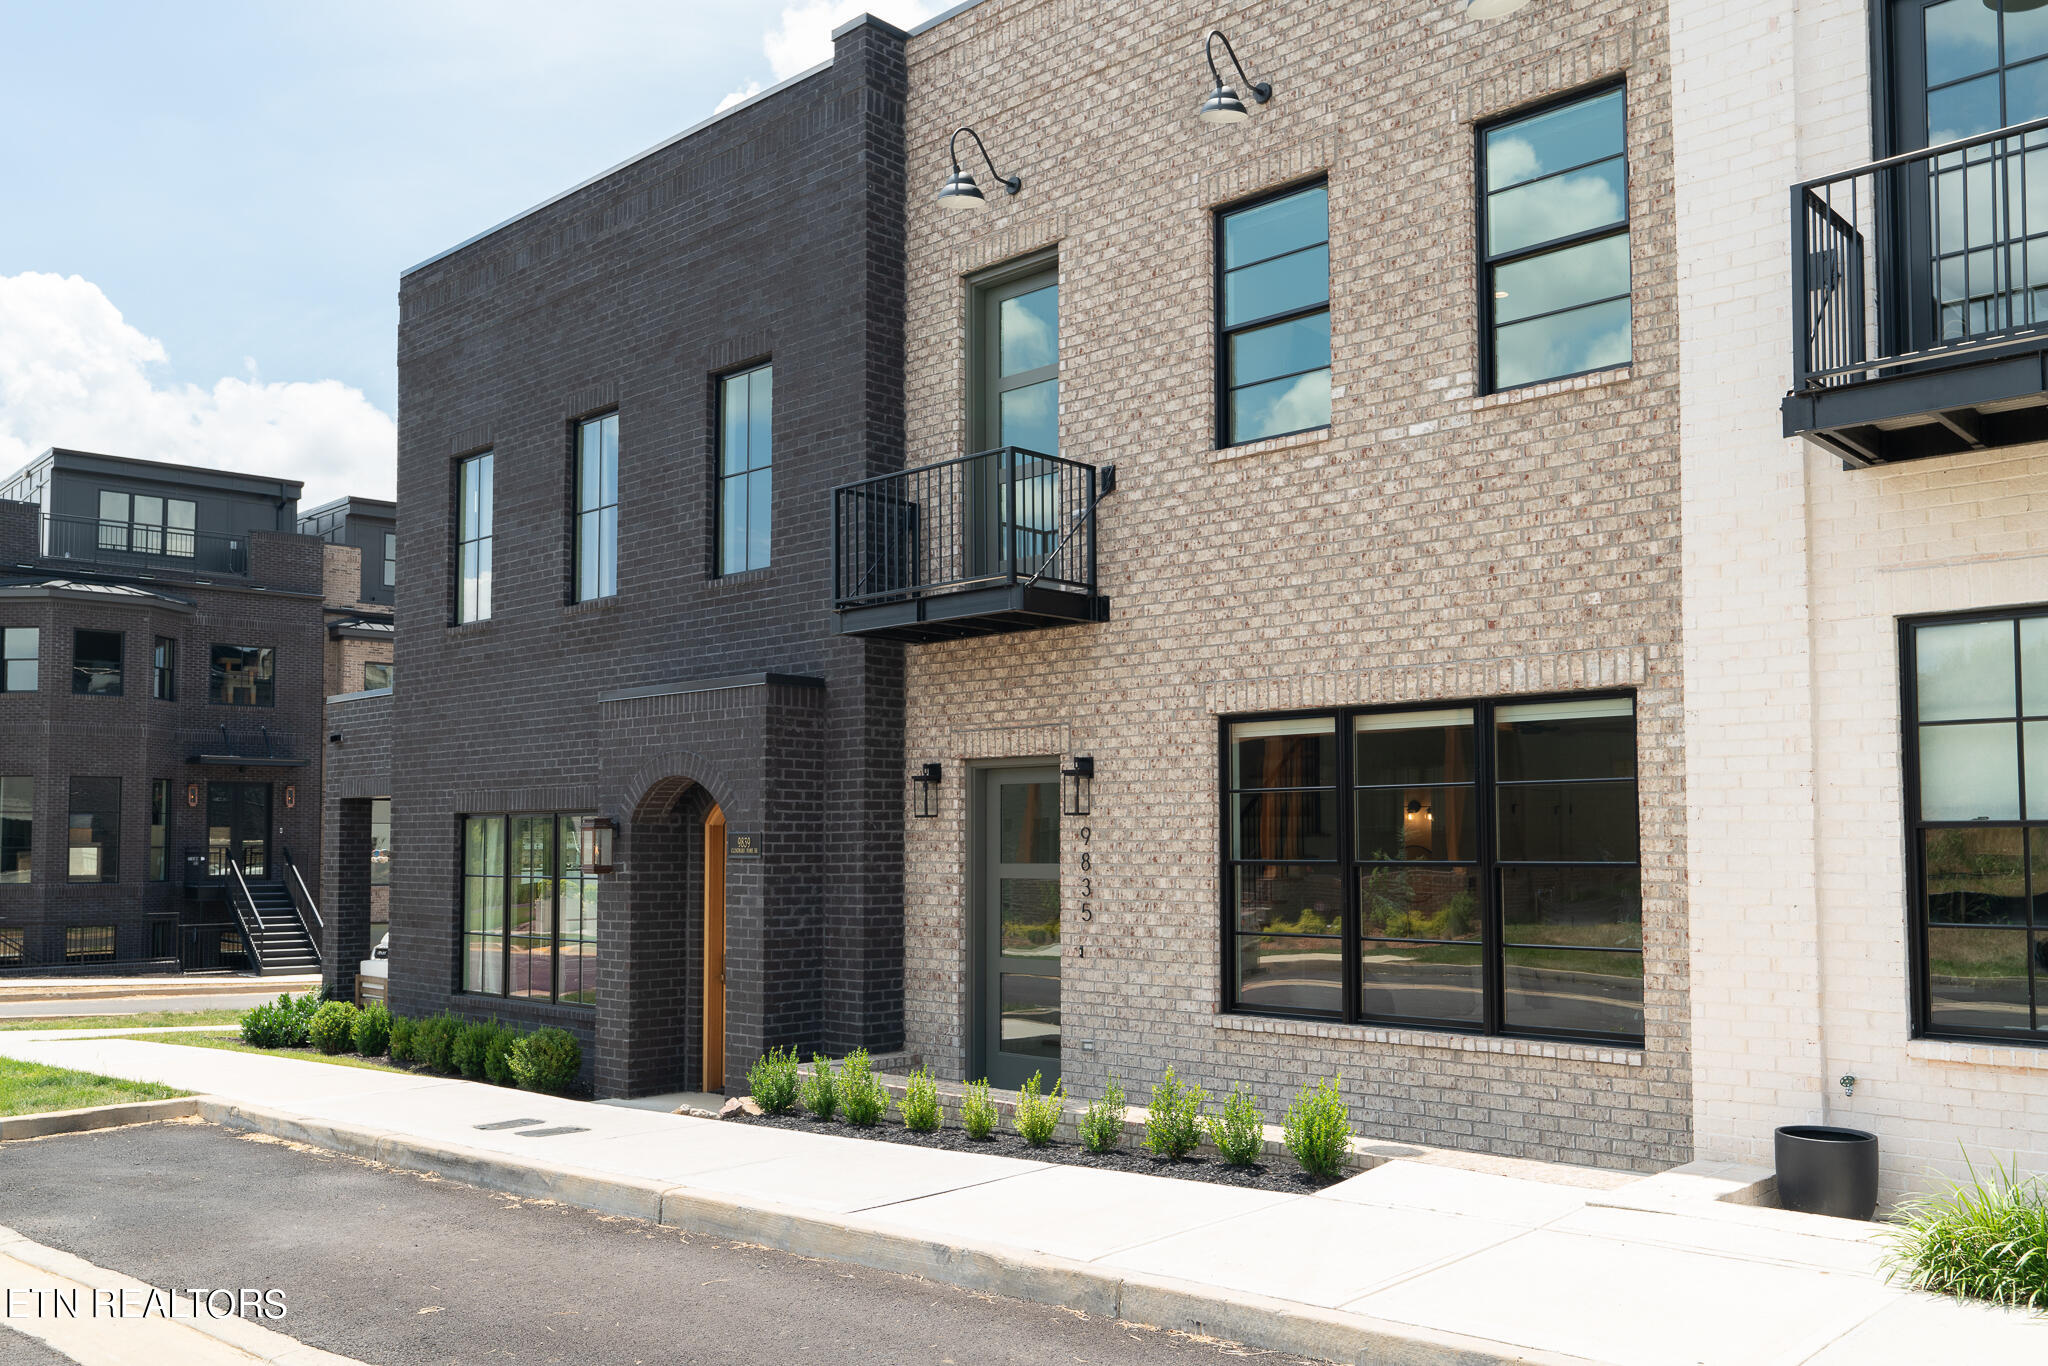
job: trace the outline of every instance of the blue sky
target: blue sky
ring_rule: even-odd
[[[284,473],[308,480],[307,500],[343,492],[388,493],[399,271],[707,117],[725,100],[829,57],[829,29],[863,8],[909,24],[938,8],[920,0],[743,5],[678,0],[548,5],[525,0],[322,3],[72,4],[0,3],[0,473],[52,443]]]

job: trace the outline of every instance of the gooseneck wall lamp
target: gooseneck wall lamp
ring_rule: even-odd
[[[1220,124],[1241,122],[1249,117],[1249,111],[1234,89],[1224,82],[1214,56],[1215,43],[1220,39],[1241,81],[1245,83],[1255,103],[1262,105],[1271,99],[1272,89],[1270,82],[1251,82],[1226,35],[1219,29],[1210,32],[1205,43],[1205,52],[1214,82],[1214,89],[1200,107],[1199,116],[1203,121]]]
[[[949,153],[952,168],[951,175],[936,197],[941,204],[956,210],[981,210],[987,207],[986,198],[971,173],[961,167],[957,151],[957,139],[963,134],[970,136],[981,153],[993,178],[1003,186],[1007,194],[1014,196],[1021,190],[1021,177],[1014,175],[1004,177],[997,169],[978,134],[971,127],[963,126],[956,130],[949,142]]]

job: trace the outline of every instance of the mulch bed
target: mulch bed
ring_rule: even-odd
[[[1312,1178],[1296,1169],[1284,1170],[1274,1164],[1234,1167],[1207,1153],[1177,1160],[1154,1157],[1128,1137],[1124,1147],[1102,1154],[1092,1154],[1075,1142],[1057,1139],[1043,1147],[1034,1148],[1014,1133],[1000,1128],[986,1140],[975,1140],[950,1123],[934,1133],[912,1133],[892,1117],[869,1128],[858,1128],[838,1119],[819,1121],[807,1115],[788,1114],[779,1116],[739,1117],[733,1122],[936,1149],[1024,1159],[1238,1187],[1294,1193],[1311,1193],[1335,1184],[1337,1179]]]

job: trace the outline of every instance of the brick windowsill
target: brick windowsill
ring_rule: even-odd
[[[1915,1038],[1906,1042],[1907,1057],[1921,1061],[2048,1072],[2048,1049],[1991,1042],[1969,1042]]]
[[[1508,390],[1481,395],[1465,400],[1466,411],[1476,412],[1589,389],[1625,383],[1634,378],[1632,366],[1622,366],[1560,380],[1524,386]]]
[[[1213,450],[1208,453],[1209,462],[1216,463],[1231,461],[1318,445],[1331,440],[1335,429],[1330,426]]]
[[[1644,1066],[1645,1056],[1643,1050],[1564,1042],[1436,1032],[1431,1031],[1220,1013],[1212,1018],[1217,1029],[1250,1034],[1319,1038],[1352,1043],[1375,1043],[1473,1053],[1486,1053],[1634,1067]]]

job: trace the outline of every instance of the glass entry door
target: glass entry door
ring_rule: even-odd
[[[1006,460],[981,461],[969,471],[969,504],[980,512],[969,520],[974,533],[973,560],[978,575],[1003,574],[1014,566],[1028,572],[1037,568],[1057,544],[1059,479],[1056,465],[1036,457],[1058,456],[1059,291],[1057,266],[1049,265],[980,286],[976,295],[976,377],[971,402],[975,450],[1011,447],[1022,453]]]
[[[229,859],[238,860],[246,877],[253,880],[269,877],[269,842],[271,826],[271,795],[268,783],[230,782],[210,782],[207,790],[209,875],[218,877],[230,875]]]
[[[975,900],[979,947],[976,981],[979,1056],[974,1075],[985,1075],[996,1087],[1017,1088],[1035,1072],[1042,1072],[1048,1090],[1060,1073],[1060,981],[1061,935],[1059,774],[1055,767],[981,769],[976,789],[979,865]]]

